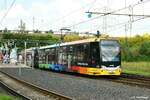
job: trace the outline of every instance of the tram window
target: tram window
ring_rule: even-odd
[[[98,42],[93,42],[95,43],[91,43],[91,66],[96,67],[98,64],[99,66],[100,56],[99,46]]]
[[[46,57],[45,50],[42,50],[42,63],[46,63]]]
[[[84,57],[84,61],[88,62],[89,56],[89,45],[88,44],[84,44],[83,47]]]
[[[47,65],[49,62],[49,55],[50,49],[46,49],[45,51],[46,63]]]
[[[48,62],[50,63],[54,63],[55,61],[55,49],[53,48],[51,48],[48,55]]]
[[[39,53],[39,63],[45,63],[46,61],[46,59],[45,50],[40,50]]]
[[[63,47],[62,58],[62,63],[63,65],[67,64],[67,47],[65,47],[67,46]]]
[[[73,65],[76,65],[77,59],[77,45],[73,45],[73,50],[72,48],[73,52],[72,50],[73,55],[72,62]]]
[[[69,50],[70,53],[73,52],[73,46],[71,46],[70,45]]]
[[[83,54],[82,45],[78,45],[77,48],[77,52],[76,50],[77,54],[77,60],[79,61],[83,61]]]
[[[80,44],[82,45],[78,45],[76,48],[76,53],[74,58],[75,60],[77,55],[77,62],[79,63],[84,66],[87,66],[89,61],[89,44]],[[82,63],[83,64],[81,64],[81,63]]]
[[[66,47],[61,47],[61,53],[66,53],[67,51],[67,47],[65,46]]]

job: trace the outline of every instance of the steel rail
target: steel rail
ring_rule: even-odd
[[[23,100],[32,100],[32,99],[20,93],[19,93],[15,90],[6,84],[4,82],[0,81],[0,86],[9,93],[16,97],[17,97]]]
[[[39,92],[45,94],[43,95],[48,95],[50,97],[56,98],[58,100],[73,100],[73,98],[60,94],[61,93],[56,93],[56,92],[45,89],[36,85],[23,80],[21,80],[17,78],[10,75],[9,74],[2,71],[0,71],[0,72],[14,80],[29,87]]]
[[[141,76],[139,75],[127,74],[123,73],[120,77],[117,77],[119,78],[115,80],[111,79],[111,81],[125,84],[137,86],[141,87],[150,88],[150,77]]]

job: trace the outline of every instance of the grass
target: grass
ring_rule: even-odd
[[[124,66],[122,68],[124,73],[135,74],[139,75],[148,76],[150,77],[150,62],[122,62],[122,66]]]
[[[0,94],[0,100],[21,100],[18,98],[16,98],[9,95],[4,94]]]

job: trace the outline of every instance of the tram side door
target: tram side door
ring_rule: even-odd
[[[68,69],[72,68],[71,67],[71,63],[72,57],[71,56],[73,55],[69,54],[68,55],[68,62],[67,66],[68,64]]]
[[[69,45],[67,58],[68,62],[67,60],[68,64],[67,62],[68,69],[72,69],[71,68],[73,57],[73,48],[74,47],[70,46]]]
[[[32,56],[33,58],[32,63],[32,67],[37,68],[38,68],[38,64],[39,60],[38,50],[36,49],[32,51]]]

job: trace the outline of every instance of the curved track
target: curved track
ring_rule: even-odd
[[[68,97],[58,93],[51,91],[45,89],[30,83],[16,78],[11,76],[8,74],[1,71],[0,70],[1,74],[3,74],[5,76],[10,78],[16,82],[25,86],[26,87],[27,87],[39,93],[44,95],[45,96],[49,98],[49,100],[52,100],[50,99],[55,100],[72,100],[72,98]],[[26,96],[22,94],[17,92],[18,91],[12,88],[10,88],[10,86],[5,84],[5,81],[4,83],[2,79],[1,82],[0,83],[1,83],[3,87],[7,89],[7,91],[8,91],[12,92],[10,93],[18,97],[24,98],[22,99],[25,100],[23,99],[27,100],[32,100],[33,98],[29,96]],[[7,80],[6,78],[5,80]]]
[[[19,98],[23,100],[31,100],[31,98],[29,98],[26,96],[20,93],[19,93],[15,90],[6,84],[4,82],[0,81],[0,86],[5,90],[14,96]]]

